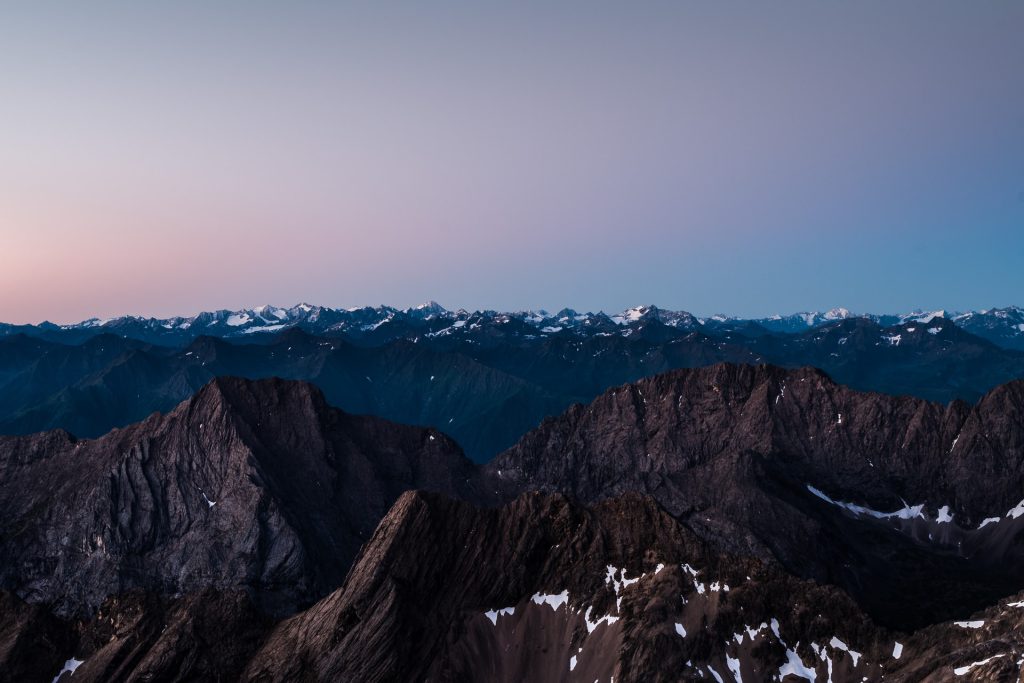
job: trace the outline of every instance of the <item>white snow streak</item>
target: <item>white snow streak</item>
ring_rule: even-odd
[[[78,660],[72,657],[71,659],[67,660],[61,670],[54,679],[52,683],[56,683],[64,673],[69,673],[73,676],[78,667],[82,664],[84,660]]]

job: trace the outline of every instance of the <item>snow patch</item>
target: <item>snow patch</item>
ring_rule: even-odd
[[[496,625],[497,619],[500,616],[513,615],[515,611],[515,606],[494,610],[488,611],[484,613],[486,617],[492,621],[492,624]]]
[[[845,643],[837,637],[833,636],[829,643],[829,645],[835,649],[841,650],[847,652],[851,657],[853,661],[853,665],[856,667],[858,663],[861,653],[850,649]]]
[[[592,633],[602,623],[610,625],[618,621],[619,617],[608,615],[603,616],[594,621],[591,620],[591,613],[594,607],[588,607],[584,617],[587,627],[588,633]]]
[[[815,670],[804,665],[804,664],[794,649],[786,649],[787,662],[779,669],[779,678],[781,679],[788,675],[792,675],[803,678],[813,683],[816,681],[816,674]]]
[[[880,519],[898,518],[908,520],[917,518],[926,519],[923,512],[924,504],[912,506],[905,503],[903,508],[889,513],[877,511],[866,507],[851,503],[833,500],[828,495],[807,483],[806,487],[812,494],[829,503],[847,510],[856,515],[868,516]]]
[[[64,673],[69,673],[73,676],[78,667],[82,664],[84,660],[78,660],[72,657],[71,659],[67,660],[61,670],[54,678],[52,683],[56,683]]]
[[[704,594],[706,589],[705,585],[697,580],[698,571],[688,564],[682,564],[682,568],[690,574],[693,580],[697,594]]]
[[[954,669],[954,674],[958,676],[964,675],[972,669],[976,667],[982,666],[998,658],[1005,656],[1005,653],[1004,653],[994,655],[982,660],[974,662],[965,666],[958,667]]]
[[[731,657],[727,654],[725,655],[727,666],[735,679],[736,683],[742,683],[742,679],[739,659]]]
[[[548,604],[553,610],[557,611],[563,604],[567,603],[568,597],[568,591],[564,590],[562,593],[556,594],[546,594],[538,593],[532,596],[531,600],[538,605],[544,604]]]
[[[945,318],[947,313],[943,310],[940,310],[926,313],[910,318],[909,322],[915,322],[923,324],[927,324],[931,322],[936,318]]]
[[[971,621],[958,621],[954,622],[955,625],[963,628],[967,628],[976,629],[981,628],[984,624],[984,620],[975,620]]]
[[[754,641],[761,631],[768,628],[768,623],[762,622],[756,629],[745,625],[746,632],[751,641]]]
[[[612,584],[615,594],[619,595],[621,589],[631,586],[641,580],[646,574],[642,574],[638,578],[628,579],[626,576],[626,570],[614,567],[613,565],[606,565],[607,572],[605,584]],[[617,574],[622,579],[616,579]]]
[[[278,331],[287,327],[287,324],[274,324],[272,325],[267,325],[260,327],[254,327],[243,330],[243,333],[248,334],[266,332]]]

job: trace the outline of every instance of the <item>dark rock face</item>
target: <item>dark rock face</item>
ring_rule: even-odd
[[[151,680],[180,682],[193,681],[228,681],[237,679],[252,653],[265,636],[271,624],[270,620],[253,606],[248,594],[207,590],[177,599],[160,598],[151,593],[134,592],[111,598],[104,602],[93,619],[79,626],[79,639],[74,651],[80,654],[81,664],[65,680],[71,683],[82,681]]]
[[[560,491],[590,502],[632,491],[647,492],[695,531],[727,551],[778,561],[797,575],[842,585],[878,619],[907,628],[973,611],[1023,586],[1021,532],[1024,528],[1010,512],[1024,497],[1024,383],[1012,383],[994,390],[973,408],[959,402],[944,406],[917,399],[856,392],[835,384],[820,371],[724,365],[669,373],[610,391],[588,406],[574,406],[564,416],[547,421],[487,467],[510,497],[520,490]]]
[[[218,379],[176,409],[89,442],[60,431],[0,439],[0,589],[0,673],[31,681],[238,680],[621,681],[730,680],[912,681],[1017,680],[1024,653],[1024,550],[1018,537],[1024,529],[1024,382],[998,387],[974,406],[851,391],[813,369],[720,365],[674,372],[615,389],[542,424],[485,468],[468,462],[455,443],[434,429],[409,427],[335,410],[310,384],[278,380]]]
[[[72,627],[55,618],[45,606],[27,604],[9,592],[0,591],[0,681],[6,682],[42,680],[50,680],[65,658],[65,654],[72,651],[75,641]]]
[[[170,595],[207,589],[248,589],[264,610],[287,613],[318,598],[340,584],[356,552],[398,495],[412,487],[439,490],[471,500],[480,498],[472,486],[473,466],[450,439],[433,430],[402,426],[376,418],[352,416],[327,406],[321,394],[310,385],[276,380],[257,382],[219,378],[177,409],[93,441],[81,441],[61,432],[0,439],[0,584],[31,601],[53,604],[61,614],[87,614],[109,596],[137,588]]]
[[[499,509],[481,509],[434,494],[411,492],[401,497],[367,543],[343,586],[307,610],[272,627],[243,593],[206,592],[173,600],[135,593],[107,600],[92,620],[74,626],[75,640],[65,651],[76,672],[62,683],[135,680],[357,681],[675,681],[680,680],[1015,681],[1024,651],[1024,611],[1020,595],[959,623],[940,624],[912,633],[891,632],[874,624],[839,589],[795,578],[774,565],[719,552],[645,496],[626,495],[586,508],[556,494],[526,494]],[[47,630],[17,617],[27,606],[0,611],[0,633],[49,638],[69,632],[69,627],[50,617]],[[47,680],[58,673],[58,657],[36,664],[21,680]]]
[[[808,634],[817,618],[844,622],[846,634],[876,651],[893,645],[840,592],[793,579],[758,562],[717,554],[648,498],[627,495],[587,509],[556,495],[526,494],[499,510],[483,510],[435,496],[411,492],[401,498],[363,551],[344,587],[306,612],[280,624],[251,662],[244,680],[292,680],[311,673],[318,680],[472,680],[476,681],[563,680],[669,681],[708,674],[704,664],[726,674],[728,644],[750,619],[772,621],[783,634]],[[751,680],[759,680],[786,662],[781,642],[769,643],[772,628],[766,624],[761,633],[765,644],[743,661]]]

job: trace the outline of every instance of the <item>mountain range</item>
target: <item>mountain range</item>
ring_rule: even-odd
[[[88,441],[58,430],[0,440],[0,679],[29,681],[190,680],[672,681],[676,680],[1017,681],[1024,652],[1024,544],[1024,382],[997,386],[973,405],[851,390],[813,368],[718,364],[666,373],[618,386],[543,422],[486,465],[473,464],[442,431],[341,412],[308,382],[217,378],[171,411]]]
[[[450,311],[432,303],[412,309],[261,308],[161,320],[127,317],[69,325],[0,327],[0,482],[0,681],[601,681],[1020,681],[1024,659],[1024,310],[1009,308],[961,314],[854,315],[845,309],[750,320],[638,307],[619,313]]]
[[[557,415],[573,404],[588,402],[608,388],[670,370],[725,362],[818,367],[853,388],[948,402],[956,399],[973,402],[995,386],[1024,376],[1024,351],[1005,348],[964,330],[948,318],[931,317],[927,323],[911,320],[886,326],[867,318],[839,318],[799,333],[772,332],[752,323],[726,328],[701,323],[651,308],[599,324],[610,330],[583,334],[570,329],[559,330],[512,316],[481,314],[453,321],[437,307],[419,309],[417,335],[391,333],[412,328],[396,319],[356,338],[340,332],[316,334],[298,325],[270,333],[231,337],[197,336],[184,346],[164,345],[107,332],[93,333],[75,343],[17,333],[0,338],[0,433],[25,434],[60,427],[80,437],[94,437],[173,407],[218,375],[309,380],[320,387],[330,404],[355,414],[371,414],[404,423],[429,426],[452,435],[474,461],[485,462],[508,447],[546,417]],[[576,329],[591,330],[584,321]]]
[[[650,305],[633,307],[617,314],[581,312],[566,308],[554,313],[543,310],[513,312],[449,310],[432,301],[413,308],[401,309],[389,306],[346,308],[331,308],[303,303],[287,308],[265,305],[250,309],[203,312],[190,317],[157,318],[137,316],[124,316],[106,319],[92,318],[75,324],[57,325],[46,321],[37,325],[0,324],[0,336],[19,334],[72,344],[102,334],[110,334],[166,346],[183,346],[203,335],[226,339],[249,339],[297,327],[315,336],[341,336],[366,344],[378,344],[401,338],[413,340],[440,337],[476,337],[475,331],[484,329],[501,338],[550,336],[568,331],[582,337],[632,334],[640,324],[653,321],[678,330],[715,333],[734,332],[755,336],[766,332],[799,333],[842,320],[867,319],[885,328],[906,323],[925,324],[939,317],[951,321],[968,332],[1006,348],[1024,350],[1024,309],[1014,306],[959,313],[920,310],[902,314],[855,314],[844,308],[834,308],[824,312],[806,312],[762,318],[740,318],[721,315],[699,317],[685,311],[673,311]]]

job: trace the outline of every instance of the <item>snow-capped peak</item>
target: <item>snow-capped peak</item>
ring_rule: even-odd
[[[946,318],[946,310],[939,310],[928,312],[918,310],[904,315],[900,316],[901,322],[912,322],[926,324],[937,318]]]
[[[620,325],[636,322],[647,316],[657,313],[658,309],[652,305],[642,305],[630,308],[612,317],[613,321]]]
[[[829,321],[845,319],[852,317],[851,313],[848,309],[841,307],[833,308],[823,314],[822,318]]]
[[[422,311],[440,312],[444,312],[446,309],[434,300],[431,300],[420,304],[415,307],[415,310]]]
[[[429,320],[436,317],[445,315],[450,312],[435,301],[431,300],[406,310],[407,314],[420,319]]]

